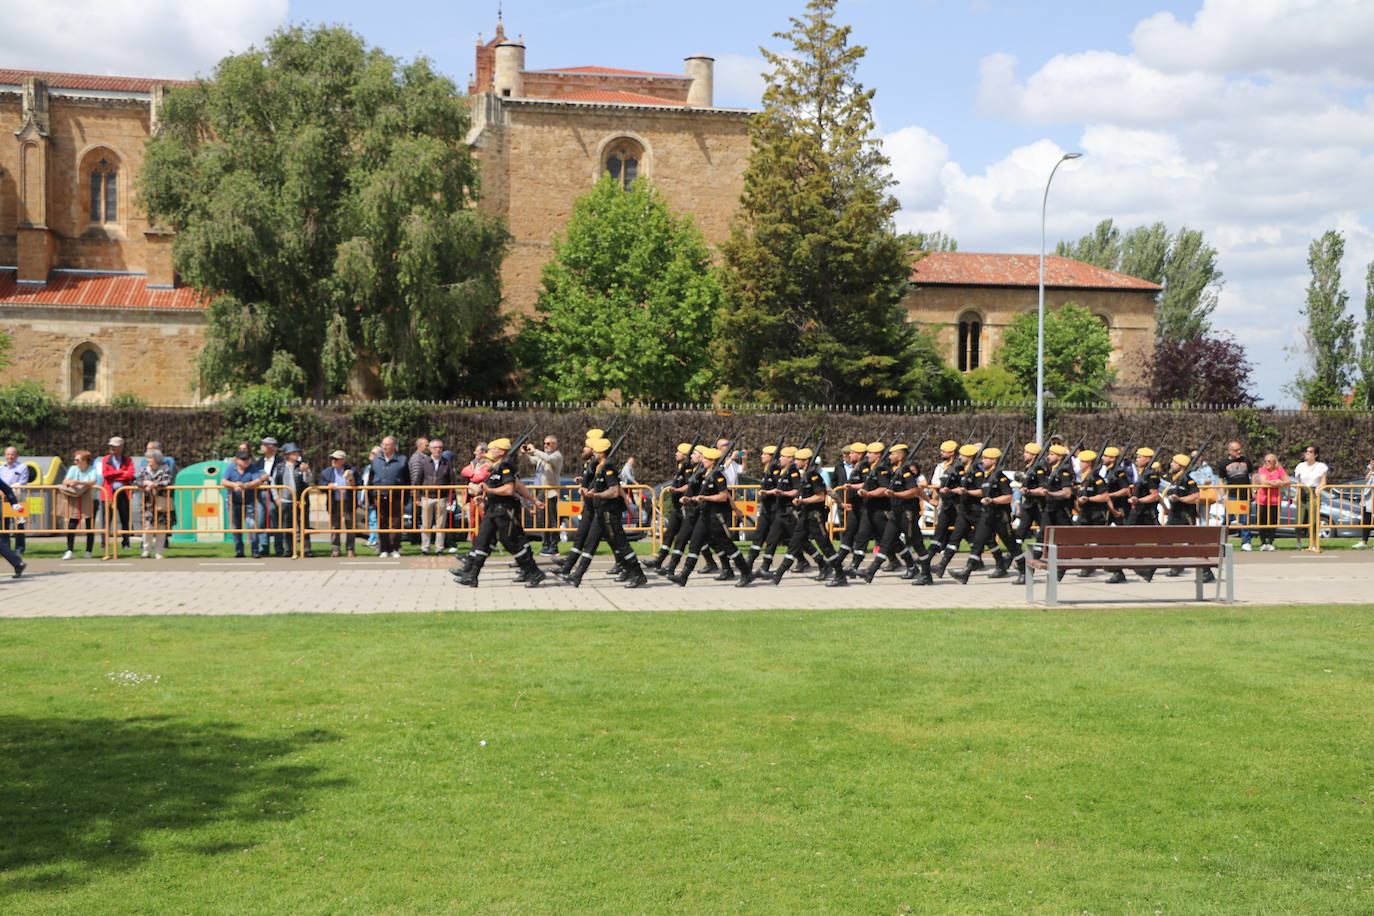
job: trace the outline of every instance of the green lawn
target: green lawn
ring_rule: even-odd
[[[0,620],[0,913],[206,913],[739,912],[1349,913],[1374,911],[1374,608],[1248,608],[1244,609],[774,612],[650,614],[560,613]]]

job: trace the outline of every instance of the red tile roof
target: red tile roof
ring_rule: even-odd
[[[662,78],[677,79],[686,81],[691,78],[680,73],[673,74],[612,68],[597,66],[580,66],[575,67],[528,71],[532,73],[575,73],[626,76],[644,78]]]
[[[913,266],[910,281],[919,286],[950,285],[963,286],[1039,287],[1039,255],[1029,255],[952,252],[930,252]],[[1141,279],[1060,256],[1047,255],[1045,261],[1045,282],[1047,287],[1066,288],[1135,290],[1157,292],[1163,287]]]
[[[154,309],[202,309],[209,304],[192,289],[183,287],[171,289],[151,289],[146,286],[146,277],[140,275],[83,274],[53,271],[46,285],[18,284],[15,270],[0,270],[0,307],[7,305],[43,305]]]
[[[585,90],[547,99],[551,101],[564,101],[587,102],[685,107],[687,103],[682,101],[669,99],[638,93],[615,90]]]
[[[149,92],[156,85],[190,85],[191,81],[137,77],[105,76],[0,68],[0,85],[20,85],[26,76],[34,76],[44,79],[50,88],[102,91]]]

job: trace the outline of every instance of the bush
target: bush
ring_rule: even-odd
[[[65,418],[58,413],[59,406],[56,398],[35,381],[21,381],[0,387],[0,438],[4,445],[15,445],[23,452],[27,445],[29,435],[42,427],[60,425]]]
[[[148,407],[148,400],[142,397],[131,393],[120,393],[112,397],[109,402],[109,407],[117,409],[142,409]]]
[[[985,365],[971,371],[964,375],[964,383],[971,401],[994,404],[1010,404],[1024,401],[1030,397],[1016,376],[1007,369],[999,365]]]
[[[396,436],[401,445],[401,451],[408,452],[406,440],[421,435],[440,432],[429,428],[428,411],[420,402],[412,400],[369,402],[356,408],[352,411],[352,419],[357,427],[373,437],[371,441],[376,442],[388,435]]]
[[[291,392],[260,384],[246,389],[226,405],[226,429],[213,445],[218,455],[230,454],[243,439],[252,444],[270,435],[283,443],[303,432],[298,400]]]

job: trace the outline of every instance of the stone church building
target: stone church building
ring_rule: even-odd
[[[204,300],[178,283],[171,260],[172,233],[150,224],[133,200],[145,143],[156,129],[161,100],[175,81],[0,69],[0,326],[13,340],[8,380],[33,379],[64,400],[101,402],[126,393],[158,405],[202,401],[193,361],[205,338]],[[681,73],[658,73],[589,66],[534,70],[525,68],[525,45],[498,27],[491,41],[478,40],[471,83],[472,125],[465,140],[481,163],[483,207],[503,218],[513,238],[502,268],[504,308],[529,313],[537,297],[541,269],[575,202],[603,174],[627,184],[639,176],[650,178],[676,211],[690,213],[711,245],[725,240],[738,203],[749,150],[748,111],[715,106],[711,57],[687,57]],[[1025,306],[1025,266],[1015,256],[934,253],[915,265],[907,306],[910,319],[939,327],[953,364],[968,370],[987,360],[1000,340],[1000,329]],[[1103,316],[1120,351],[1153,338],[1153,299],[1157,286],[1055,258],[1050,301],[1073,298]]]

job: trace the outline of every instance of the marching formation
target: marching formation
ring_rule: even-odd
[[[1012,466],[1012,442],[1002,449],[980,442],[944,441],[928,473],[919,458],[922,443],[853,442],[828,476],[817,461],[824,446],[764,446],[756,520],[746,553],[729,533],[735,507],[727,461],[735,440],[721,439],[712,445],[689,441],[677,445],[674,477],[665,487],[667,506],[661,546],[656,556],[642,564],[623,530],[620,470],[613,458],[622,440],[613,443],[602,429],[591,429],[584,442],[584,466],[577,481],[583,504],[570,550],[551,571],[539,568],[521,524],[522,505],[543,506],[516,475],[514,459],[526,438],[493,440],[488,447],[494,469],[484,482],[471,485],[472,495],[484,512],[471,550],[452,573],[460,584],[475,587],[497,540],[512,554],[518,582],[534,588],[551,580],[579,587],[603,540],[616,559],[611,573],[629,589],[649,586],[648,569],[681,587],[699,570],[740,587],[781,582],[787,574],[812,572],[829,587],[846,587],[855,579],[869,584],[882,572],[896,573],[916,586],[928,586],[946,574],[963,585],[977,572],[1025,584],[1024,543],[1038,556],[1032,536],[1053,525],[1158,525],[1161,501],[1168,499],[1167,525],[1196,525],[1200,493],[1190,474],[1202,450],[1172,456],[1165,470],[1152,448],[1069,449],[1060,436],[1022,447],[1020,465]],[[826,523],[834,505],[842,509],[843,527],[836,547]],[[920,522],[926,504],[934,510],[934,530],[927,544]],[[968,554],[962,568],[948,569],[963,544]],[[1135,574],[1150,581],[1155,571],[1141,567]],[[1119,569],[1107,581],[1127,581]]]

